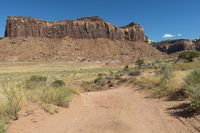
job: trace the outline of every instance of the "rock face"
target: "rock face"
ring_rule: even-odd
[[[172,40],[162,41],[154,44],[154,48],[155,47],[162,52],[164,52],[168,53],[168,54],[177,52],[185,50],[190,50],[195,49],[195,47],[192,41],[191,41],[187,39],[180,39],[176,40]]]
[[[50,22],[45,21],[37,19],[30,17],[8,17],[6,26],[5,37],[38,37],[59,38],[63,38],[67,36],[72,38],[83,39],[88,39],[105,38],[113,40],[139,41],[147,42],[148,40],[144,33],[144,29],[139,25],[134,23],[131,23],[128,25],[120,28],[110,23],[104,21],[100,18],[96,16],[92,17],[86,17],[75,20],[69,20]]]
[[[200,39],[198,39],[194,41],[193,42],[195,46],[197,51],[200,51]]]

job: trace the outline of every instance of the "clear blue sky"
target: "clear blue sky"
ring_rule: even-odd
[[[7,16],[30,16],[50,21],[54,20],[73,19],[85,16],[100,16],[105,20],[113,23],[118,26],[122,26],[127,24],[131,22],[137,22],[143,26],[148,37],[153,40],[161,40],[172,37],[177,38],[188,38],[192,39],[200,36],[200,0],[1,0],[0,5],[0,36],[4,36],[5,25]],[[164,34],[166,38],[163,38]]]

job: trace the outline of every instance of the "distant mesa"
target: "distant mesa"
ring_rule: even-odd
[[[78,39],[89,39],[104,38],[113,40],[132,41],[138,41],[147,42],[148,40],[147,36],[144,33],[144,29],[138,24],[134,23],[130,23],[129,25],[122,27],[118,27],[108,22],[105,22],[104,20],[97,16],[87,17],[80,18],[76,20],[66,20],[60,21],[50,22],[29,17],[10,16],[7,19],[5,34],[5,37],[37,37],[58,38],[63,38],[69,36],[67,37]]]
[[[168,54],[169,54],[178,52],[188,50],[195,50],[200,51],[200,39],[191,40],[187,39],[177,39],[175,40],[168,40],[157,42],[156,42],[152,45],[160,51]]]
[[[191,50],[196,49],[196,46],[193,41],[192,41],[188,39],[179,39],[175,40],[168,40],[155,43],[154,46],[155,47],[162,52],[168,53],[169,54],[181,51],[187,50]]]
[[[193,41],[194,45],[196,46],[196,50],[200,51],[200,39],[197,39]]]

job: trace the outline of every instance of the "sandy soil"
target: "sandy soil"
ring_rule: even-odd
[[[60,109],[58,114],[53,115],[49,115],[41,110],[40,109],[36,110],[34,114],[22,117],[20,117],[18,121],[13,121],[8,130],[8,133],[183,133],[198,132],[187,126],[184,121],[171,115],[167,110],[172,103],[161,100],[149,98],[142,91],[135,89],[127,87],[121,87],[121,88],[110,90],[98,92],[94,92],[84,93],[78,96],[75,96],[73,100],[68,109]]]

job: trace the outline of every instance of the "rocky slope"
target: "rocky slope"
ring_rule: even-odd
[[[124,41],[105,39],[101,38],[97,39],[75,39],[67,37],[59,39],[42,38],[28,37],[27,38],[21,37],[17,37],[15,38],[5,38],[0,41],[0,61],[55,61],[78,62],[94,62],[98,61],[108,63],[117,62],[115,63],[126,62],[136,60],[141,57],[142,58],[156,58],[163,57],[163,54],[151,46],[144,42],[138,41],[136,42]]]
[[[37,19],[30,17],[16,17],[10,16],[12,17],[8,17],[6,26],[5,37],[28,37],[26,36],[34,37],[38,37],[59,38],[63,38],[67,36],[76,39],[89,39],[104,38],[114,40],[140,41],[147,42],[148,38],[145,36],[143,27],[137,24],[133,23],[131,23],[128,25],[120,28],[108,22],[106,22],[102,19],[96,16],[92,17],[86,17],[75,20],[69,20],[50,22]]]
[[[185,50],[191,50],[196,48],[196,47],[193,42],[187,39],[179,39],[177,40],[170,40],[158,42],[154,44],[154,48],[155,47],[162,52],[165,52],[169,54]]]

